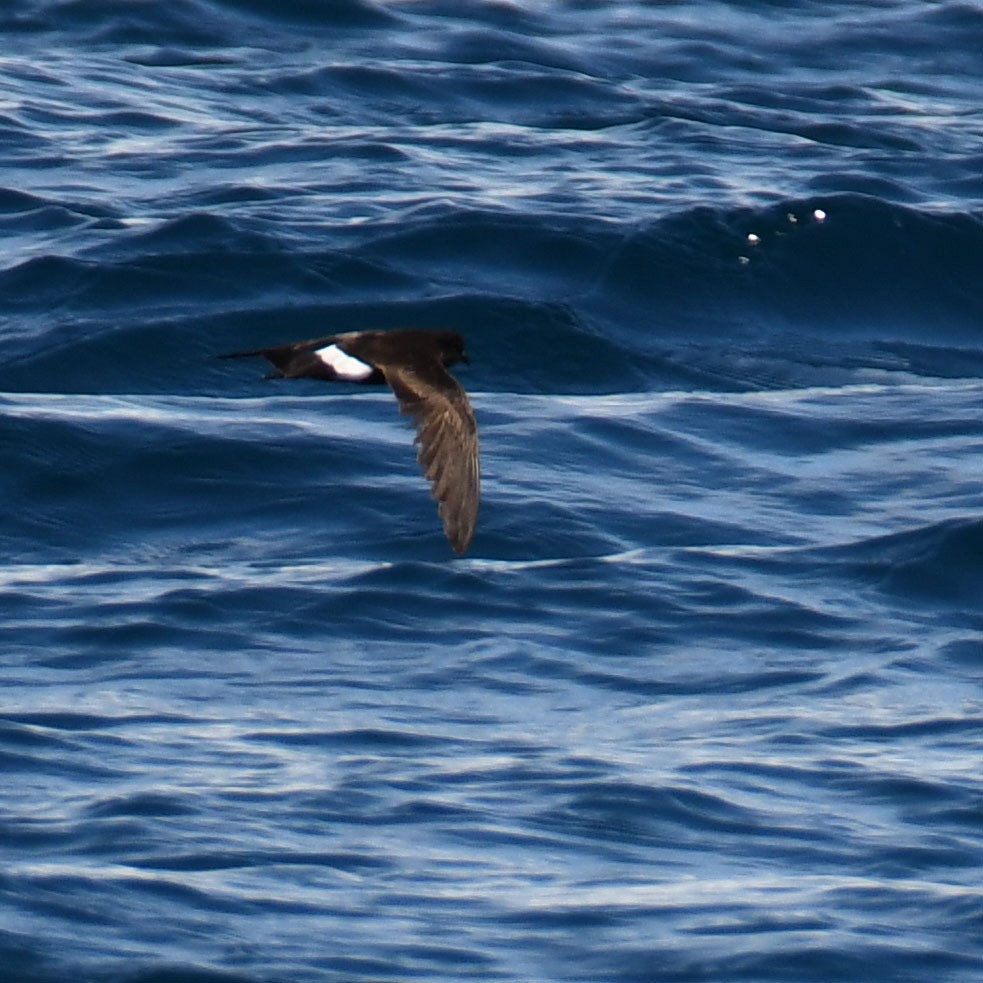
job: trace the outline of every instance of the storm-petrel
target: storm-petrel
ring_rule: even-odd
[[[469,362],[462,337],[454,331],[408,329],[400,330],[352,332],[265,348],[228,353],[224,358],[264,356],[276,369],[271,378],[310,378],[366,384],[389,384],[397,397],[401,412],[412,417],[417,432],[418,460],[431,486],[449,542],[458,554],[464,553],[473,537],[480,499],[479,456],[477,426],[466,392],[446,368],[460,361]]]

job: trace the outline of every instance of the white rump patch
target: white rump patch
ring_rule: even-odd
[[[321,349],[315,350],[314,354],[326,365],[335,372],[338,379],[345,381],[362,381],[368,378],[373,372],[373,367],[347,354],[336,345],[332,344]]]

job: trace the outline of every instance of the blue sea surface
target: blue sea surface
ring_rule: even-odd
[[[983,7],[958,0],[672,2],[357,0],[6,0],[0,7],[0,672],[0,978],[6,983],[239,983],[455,981],[639,983],[979,983],[983,968]],[[213,355],[352,329],[453,328],[465,334],[472,364],[458,367],[480,425],[484,500],[468,555],[454,557],[415,459],[412,431],[387,389],[263,379],[264,365]]]

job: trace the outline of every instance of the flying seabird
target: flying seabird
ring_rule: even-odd
[[[469,363],[462,336],[454,331],[409,329],[401,330],[352,332],[251,350],[228,353],[223,358],[263,356],[276,368],[267,378],[309,378],[365,384],[389,384],[398,399],[400,411],[412,418],[417,434],[418,460],[432,489],[448,540],[459,555],[467,550],[475,530],[480,496],[479,453],[476,421],[466,392],[446,368],[458,362]]]

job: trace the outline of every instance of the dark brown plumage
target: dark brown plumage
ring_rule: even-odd
[[[475,418],[466,393],[446,368],[458,362],[468,362],[463,339],[457,332],[416,329],[354,332],[229,354],[224,357],[264,356],[276,369],[272,377],[297,378],[304,377],[369,384],[389,384],[398,399],[401,412],[411,417],[417,432],[418,460],[431,487],[450,544],[459,555],[467,550],[475,530],[480,497],[479,448]]]

